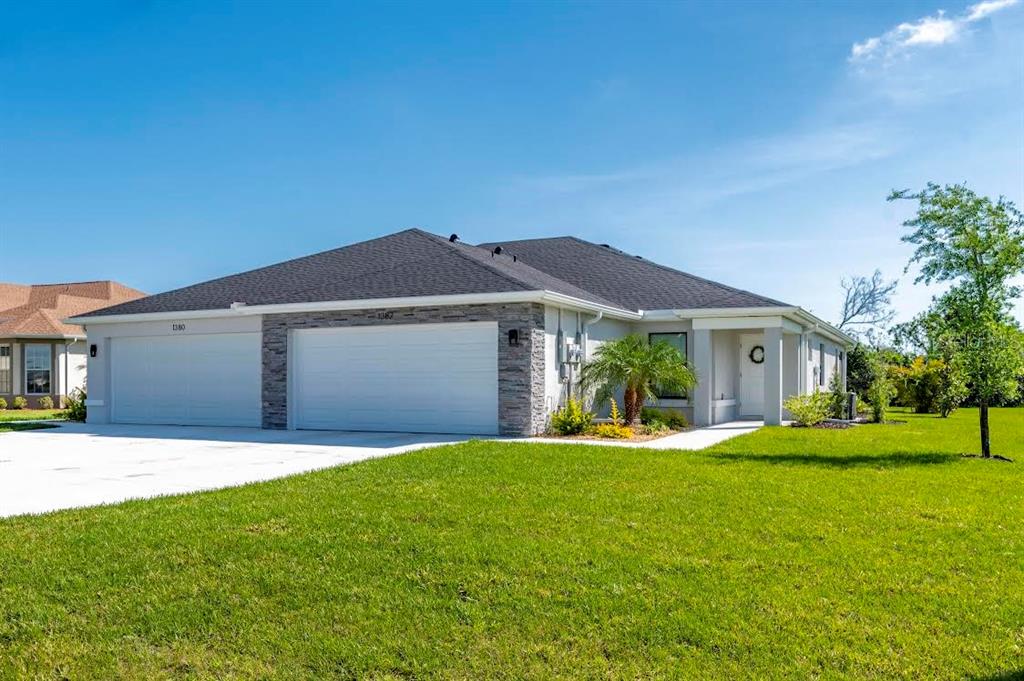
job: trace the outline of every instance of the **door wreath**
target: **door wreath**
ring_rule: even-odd
[[[765,358],[765,354],[764,347],[760,345],[756,345],[751,348],[749,355],[749,359],[755,364],[762,364]]]

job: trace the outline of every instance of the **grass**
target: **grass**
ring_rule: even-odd
[[[0,423],[28,420],[43,420],[64,419],[64,410],[21,409],[23,410],[5,409],[7,410],[0,410]]]
[[[908,423],[836,431],[769,428],[696,453],[557,444],[470,442],[234,489],[0,521],[0,677],[135,678],[669,677],[676,678],[1019,678],[1024,667],[1024,464],[961,458],[973,445],[976,414],[964,409],[949,420],[900,414]],[[995,410],[992,420],[996,452],[1024,460],[1024,410]]]
[[[8,422],[0,422],[0,433],[15,431],[34,430],[52,428],[57,426],[40,423],[30,423]]]

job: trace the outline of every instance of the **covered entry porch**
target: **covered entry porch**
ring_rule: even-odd
[[[784,417],[783,401],[789,396],[807,392],[808,345],[802,327],[780,316],[766,317],[711,317],[694,319],[692,333],[692,361],[698,377],[698,384],[692,395],[693,419],[696,426],[707,426],[741,418],[762,419],[768,426],[781,424]]]

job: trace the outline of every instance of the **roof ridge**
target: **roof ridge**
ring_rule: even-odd
[[[527,287],[527,290],[536,290],[534,285],[524,280],[502,271],[494,265],[481,261],[474,260],[460,250],[456,245],[456,243],[437,235],[418,228],[414,228],[411,230],[434,241],[440,245],[447,247],[461,258],[466,261],[485,268],[509,282],[522,286]],[[474,248],[481,248],[471,244],[465,244],[466,246]]]

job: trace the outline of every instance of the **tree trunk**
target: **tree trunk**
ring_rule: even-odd
[[[989,422],[989,407],[987,401],[982,401],[979,403],[980,429],[982,458],[991,458]]]
[[[639,418],[639,411],[637,407],[638,399],[637,401],[638,391],[632,388],[627,386],[624,393],[624,421],[626,426],[634,426]]]

